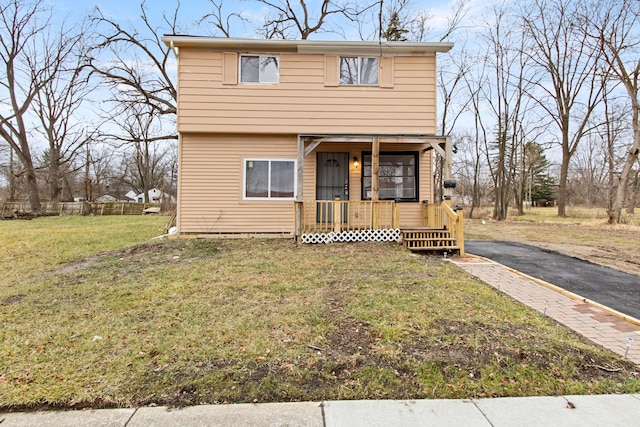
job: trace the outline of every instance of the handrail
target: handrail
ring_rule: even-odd
[[[457,246],[460,247],[460,255],[464,255],[464,220],[463,211],[460,209],[455,210],[451,208],[449,199],[439,204],[431,204],[425,203],[423,206],[423,220],[424,226],[434,228],[450,230],[451,236],[456,239]]]

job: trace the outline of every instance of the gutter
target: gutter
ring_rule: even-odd
[[[415,56],[431,56],[438,52],[447,52],[453,47],[453,43],[428,42],[366,41],[320,40],[258,39],[207,37],[184,35],[169,35],[162,36],[162,41],[169,46],[209,48],[214,50],[227,51],[243,51],[292,53],[359,54],[364,55],[368,54],[373,55],[382,53],[388,56],[400,55]]]

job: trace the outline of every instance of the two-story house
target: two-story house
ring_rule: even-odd
[[[178,62],[178,101],[179,163],[177,229],[180,234],[281,234],[294,236],[305,241],[395,239],[399,230],[415,230],[428,225],[428,201],[433,201],[433,154],[438,153],[446,159],[445,171],[450,174],[450,144],[448,138],[436,135],[436,53],[451,50],[452,43],[440,43],[284,40],[263,40],[166,35],[162,40],[175,51]],[[445,207],[443,227],[453,210]]]

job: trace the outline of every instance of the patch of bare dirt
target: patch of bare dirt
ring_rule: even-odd
[[[149,242],[99,254],[70,262],[57,271],[64,275],[78,274],[88,269],[108,269],[118,275],[133,271],[142,271],[169,264],[187,264],[216,255],[221,251],[220,243],[213,240],[174,240]]]
[[[9,305],[18,303],[24,299],[26,295],[22,294],[16,294],[18,295],[13,295],[2,299],[0,303],[0,305],[7,306]]]

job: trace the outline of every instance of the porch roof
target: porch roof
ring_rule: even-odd
[[[445,158],[445,147],[447,142],[450,137],[446,135],[434,135],[424,134],[420,135],[410,134],[299,134],[299,140],[303,142],[310,142],[309,146],[305,147],[303,151],[303,156],[305,157],[312,152],[322,143],[373,143],[377,137],[379,143],[402,143],[431,144],[424,151],[434,149]]]
[[[305,141],[320,142],[361,142],[365,143],[372,142],[374,138],[378,138],[381,143],[416,143],[421,144],[435,142],[444,143],[450,137],[446,135],[418,134],[300,134],[299,137]]]

